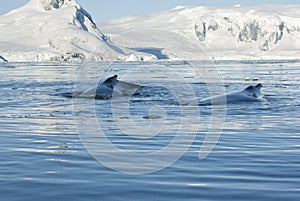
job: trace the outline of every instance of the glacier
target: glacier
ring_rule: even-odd
[[[300,47],[300,5],[289,5],[244,7],[240,6],[222,8],[198,6],[178,6],[173,9],[158,13],[143,16],[125,17],[107,22],[95,22],[90,14],[74,0],[31,0],[27,4],[4,15],[0,16],[0,62],[71,62],[94,61],[152,61],[162,60],[166,61],[189,60],[240,60],[299,59]]]

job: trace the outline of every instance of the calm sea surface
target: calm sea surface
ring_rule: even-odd
[[[176,200],[300,200],[300,63],[295,61],[272,62],[222,62],[215,64],[215,69],[220,77],[208,80],[202,78],[206,76],[193,70],[201,68],[202,63],[195,66],[154,64],[148,65],[114,65],[109,68],[102,64],[95,64],[90,67],[75,65],[41,64],[0,64],[0,194],[1,200],[13,201],[70,200],[77,201],[86,200],[117,201],[129,200],[134,201],[147,200],[151,201]],[[204,159],[199,159],[199,153],[211,125],[222,125],[218,122],[211,122],[212,107],[198,107],[194,102],[209,96],[210,89],[205,85],[209,82],[219,90],[220,79],[226,92],[241,90],[252,84],[263,83],[262,91],[268,103],[241,104],[229,105],[225,108],[226,115],[222,128],[223,132],[212,152]],[[119,97],[112,100],[98,100],[82,98],[70,98],[63,95],[86,88],[114,74],[118,74],[120,80],[148,86],[139,90],[133,97]],[[152,154],[170,145],[178,134],[195,137],[182,141],[164,156],[158,159],[153,158],[153,164],[147,165],[147,159],[143,165],[137,164],[141,158],[152,158]],[[109,142],[128,157],[117,158],[107,144],[96,144],[105,138],[84,138],[84,132],[96,134],[99,130]],[[166,167],[159,166],[168,160],[168,156],[179,158]],[[98,151],[99,155],[95,157],[93,151],[81,141],[92,141],[92,148]],[[150,166],[152,172],[143,174],[143,170],[147,171]],[[203,64],[211,73],[213,69]],[[186,153],[179,147],[187,147]]]

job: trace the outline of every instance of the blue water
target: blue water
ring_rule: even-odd
[[[180,105],[174,98],[177,94],[166,95],[165,89],[155,86],[149,87],[146,96],[136,96],[132,98],[130,112],[119,115],[117,120],[112,116],[110,100],[95,100],[94,105],[85,105],[79,110],[72,107],[90,100],[80,99],[74,100],[60,94],[73,92],[77,77],[82,67],[75,65],[37,64],[1,64],[0,79],[0,165],[1,200],[17,201],[48,200],[137,200],[273,200],[300,200],[300,192],[300,63],[289,61],[283,62],[221,62],[216,64],[216,68],[225,86],[225,91],[241,90],[252,84],[263,83],[262,91],[269,103],[265,104],[247,104],[229,105],[226,109],[226,119],[221,136],[214,150],[205,159],[199,160],[198,155],[208,128],[211,112],[210,107],[199,107],[200,123],[196,137],[187,152],[173,164],[160,170],[145,174],[128,174],[108,167],[94,159],[82,144],[78,131],[78,115],[92,125],[89,119],[96,118],[107,138],[119,148],[136,154],[151,153],[168,145],[175,136],[180,122],[180,108],[189,106]],[[181,83],[174,74],[168,72],[169,68],[156,71],[160,66],[155,64],[143,66],[118,64],[111,68],[99,64],[99,71],[105,71],[107,75],[131,73],[123,78],[151,86],[156,80],[158,85],[163,80],[174,85],[180,90]],[[161,112],[156,112],[152,120],[164,120],[166,124],[161,134],[147,140],[130,138],[119,131],[115,121],[130,118],[134,119],[143,127],[146,122],[152,119],[148,109],[154,105],[159,105],[166,110],[166,118]],[[183,64],[169,67],[180,73],[191,87],[195,90],[196,97],[200,99],[208,96],[205,82]],[[192,121],[185,122],[183,126],[187,134],[193,127],[194,116],[185,115]],[[141,74],[150,72],[154,75],[147,80],[139,80]],[[116,99],[116,104],[122,103],[122,99]],[[145,132],[139,126],[138,132]],[[134,157],[127,160],[134,162]],[[248,75],[250,79],[244,79]]]

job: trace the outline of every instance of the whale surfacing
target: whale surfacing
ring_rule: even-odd
[[[241,91],[233,92],[227,94],[215,96],[213,97],[207,98],[200,100],[199,104],[200,106],[205,105],[218,105],[229,104],[251,102],[261,102],[266,101],[263,97],[263,95],[260,90],[262,86],[260,83],[255,86],[249,86],[245,89]]]
[[[88,98],[89,97],[93,98],[94,97],[97,99],[108,99],[112,98],[113,94],[117,96],[122,96],[131,95],[138,89],[142,86],[122,81],[118,80],[118,75],[114,75],[114,76],[108,78],[104,81],[98,84],[98,86],[87,90],[77,96],[80,97],[84,97]]]

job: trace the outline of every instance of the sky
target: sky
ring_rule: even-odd
[[[232,6],[239,4],[242,6],[251,6],[267,4],[300,4],[300,0],[105,0],[78,0],[76,1],[91,14],[95,20],[100,21],[108,21],[112,19],[127,16],[145,15],[171,9],[179,5],[209,6],[225,7]],[[1,0],[0,15],[2,15],[13,9],[21,6],[30,1],[31,0]]]

